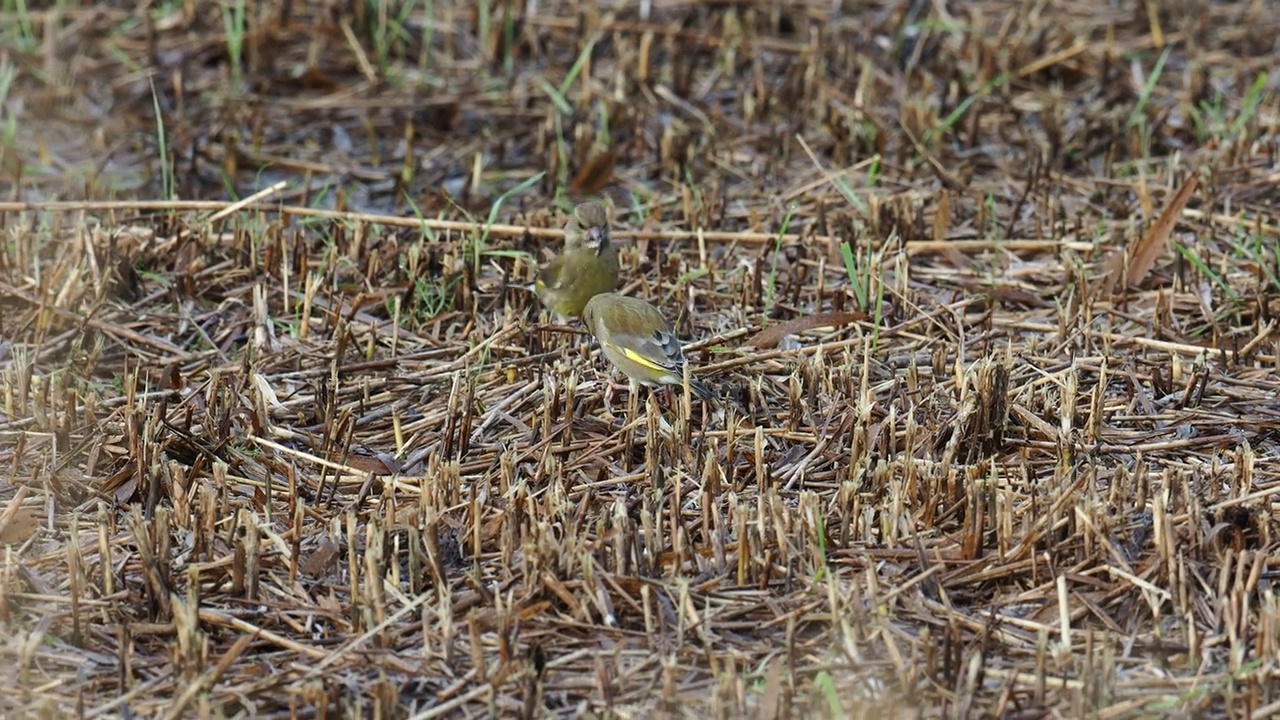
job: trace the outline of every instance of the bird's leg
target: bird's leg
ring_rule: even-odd
[[[672,407],[680,399],[673,386],[665,385],[659,385],[651,388],[651,394],[658,400],[660,410]]]
[[[668,405],[672,405],[677,400],[676,393],[673,386],[669,385],[662,386],[660,391],[663,402]]]
[[[637,419],[638,407],[639,384],[634,381],[629,381],[629,390],[627,418],[627,422],[633,422]]]
[[[606,386],[603,395],[603,402],[605,411],[611,422],[618,419],[612,409],[612,401],[614,396],[617,391],[633,387],[628,384],[615,382],[610,374],[606,379]]]
[[[602,395],[605,412],[608,418],[612,421],[615,417],[612,408],[612,399],[615,389],[615,385],[610,377],[606,381],[606,385]]]

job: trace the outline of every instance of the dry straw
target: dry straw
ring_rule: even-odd
[[[329,12],[294,3],[28,9],[5,27],[0,78],[19,117],[0,144],[0,173],[15,181],[0,214],[0,714],[7,716],[716,717],[1265,717],[1276,714],[1280,610],[1275,594],[1280,269],[1270,208],[1277,110],[1267,75],[1276,28],[1256,3],[1078,5],[854,3],[841,15],[828,3],[538,3],[436,3],[358,3]],[[525,289],[565,219],[550,199],[563,191],[608,195],[617,215],[628,291],[661,306],[687,344],[691,369],[724,396],[714,405],[640,392],[605,414],[608,365],[578,327],[548,325]],[[226,184],[252,188],[241,201],[118,199],[133,196],[223,197]],[[76,123],[107,108],[97,137]]]

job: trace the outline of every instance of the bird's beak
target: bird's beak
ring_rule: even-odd
[[[597,253],[607,245],[607,239],[604,228],[599,227],[591,227],[586,230],[586,242],[597,249]]]

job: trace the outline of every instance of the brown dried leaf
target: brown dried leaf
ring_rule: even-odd
[[[765,685],[759,701],[759,718],[776,718],[783,717],[783,707],[785,702],[782,685],[782,681],[786,672],[785,661],[783,655],[777,655],[768,665],[765,674]]]
[[[345,458],[345,464],[364,473],[369,473],[380,476],[389,474],[393,472],[393,468],[398,466],[391,457],[380,454],[376,456],[370,456],[351,454]]]
[[[333,561],[340,549],[339,545],[326,537],[317,548],[305,557],[299,567],[303,575],[310,577],[320,577]]]
[[[1027,307],[1035,307],[1044,308],[1053,307],[1053,303],[1041,297],[1010,283],[1001,281],[989,282],[972,278],[961,277],[956,280],[957,284],[972,293],[983,294],[1006,302],[1018,304]]]
[[[933,238],[936,242],[945,240],[950,227],[951,219],[951,210],[950,193],[945,190],[939,193],[933,224]]]
[[[1133,243],[1127,252],[1123,249],[1113,251],[1103,262],[1102,286],[1105,294],[1110,294],[1121,277],[1125,277],[1127,284],[1135,286],[1140,285],[1146,278],[1159,256],[1167,247],[1172,231],[1198,184],[1197,176],[1191,175],[1144,236]]]
[[[852,312],[829,312],[803,316],[763,330],[747,340],[743,345],[763,349],[777,346],[785,337],[818,327],[840,327],[868,318],[866,313],[858,311]]]
[[[300,89],[317,90],[331,90],[337,87],[337,82],[334,77],[318,66],[311,65],[298,75],[281,84],[287,88],[291,87]]]
[[[113,495],[119,503],[124,504],[130,501],[137,489],[138,481],[134,462],[127,462],[104,480],[100,489],[105,494]]]
[[[616,159],[616,149],[610,148],[604,152],[590,157],[578,171],[569,185],[567,191],[570,196],[593,195],[601,193],[612,182]]]
[[[20,487],[18,491],[0,514],[0,545],[21,543],[33,534],[39,526],[39,518],[34,512],[20,505],[27,493],[27,487]]]

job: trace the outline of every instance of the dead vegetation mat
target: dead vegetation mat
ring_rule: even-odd
[[[1263,3],[1013,3],[812,3],[690,2],[529,4],[249,3],[241,51],[227,42],[237,4],[33,6],[8,31],[9,91],[54,126],[90,109],[115,124],[121,144],[74,146],[98,161],[84,177],[15,127],[0,165],[14,188],[0,208],[0,711],[7,716],[625,716],[1265,717],[1279,710],[1280,603],[1273,588],[1280,417],[1280,255],[1276,254],[1276,82],[1267,76],[1278,23]],[[585,336],[547,321],[524,286],[556,243],[567,195],[612,199],[628,292],[658,303],[688,340],[693,370],[722,394],[714,405],[640,392],[603,409],[608,367]],[[230,185],[253,203],[216,202]]]

